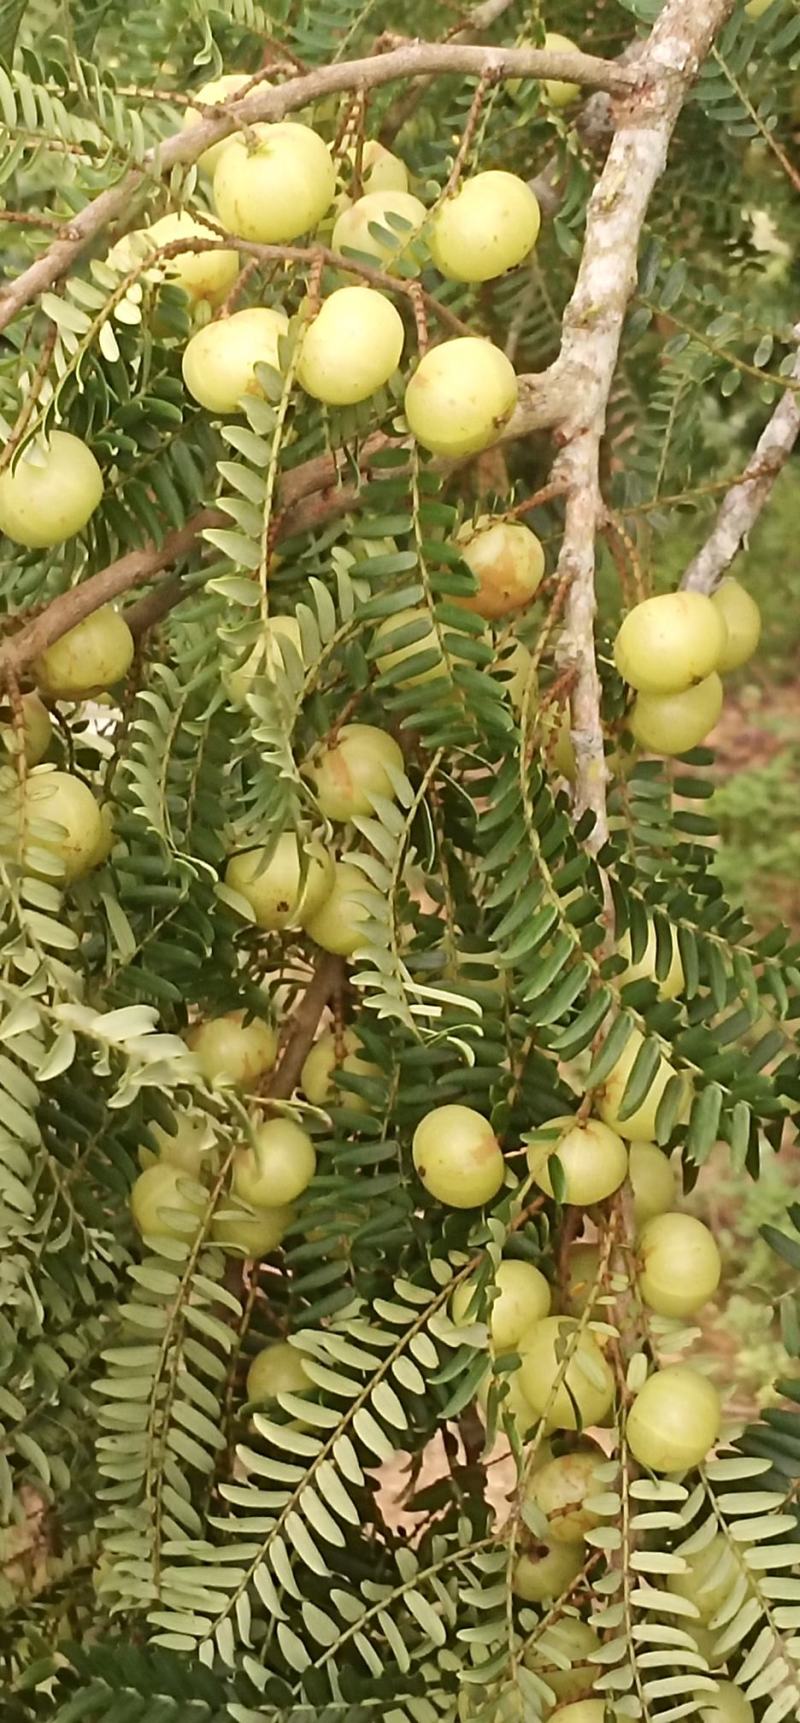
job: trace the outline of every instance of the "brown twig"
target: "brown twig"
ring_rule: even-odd
[[[300,1003],[292,1016],[290,1032],[278,1064],[263,1092],[264,1099],[288,1100],[296,1088],[303,1064],[314,1040],[321,1016],[330,999],[343,985],[346,972],[343,958],[326,953],[320,959],[310,979]]]
[[[131,552],[55,599],[0,648],[0,684],[5,684],[11,676],[18,675],[38,655],[84,618],[119,595],[150,580],[159,571],[172,565],[193,548],[199,534],[208,526],[225,524],[226,517],[213,510],[203,510],[183,526],[167,536],[159,547],[151,546]]]
[[[481,75],[475,91],[455,158],[443,192],[446,198],[457,189],[472,143],[487,91],[495,80],[489,70]]]
[[[720,506],[714,526],[706,542],[690,563],[681,582],[682,588],[707,593],[712,591],[733,560],[757,520],[779,474],[788,460],[800,433],[800,393],[789,387],[772,414],[741,477],[731,485]],[[792,382],[800,384],[800,346],[792,370]],[[794,329],[794,337],[800,342],[800,323]]]

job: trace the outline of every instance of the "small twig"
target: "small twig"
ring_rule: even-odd
[[[733,483],[721,503],[714,526],[706,542],[690,563],[681,582],[681,588],[709,593],[713,591],[755,524],[771,492],[776,479],[788,460],[800,433],[800,396],[796,388],[788,388],[772,414],[741,477]],[[792,371],[792,382],[800,385],[800,347]],[[800,323],[792,332],[800,344]]]
[[[618,570],[627,605],[640,602],[646,595],[646,582],[635,542],[622,521],[605,503],[601,523],[601,529],[607,539]]]
[[[237,301],[259,267],[259,258],[251,257],[241,270],[224,301],[220,307],[215,321],[223,321],[229,317]]]
[[[444,197],[448,196],[456,190],[471,147],[477,125],[483,106],[486,93],[494,81],[493,75],[489,71],[482,73],[474,94],[464,129],[448,180],[444,190]]]
[[[0,210],[0,223],[4,223],[33,226],[58,232],[63,232],[68,223],[64,218],[30,211],[20,211]]]
[[[543,486],[530,496],[505,511],[505,518],[510,520],[515,519],[565,494],[565,486],[562,480],[554,479]]]
[[[357,275],[385,292],[397,293],[414,301],[419,298],[442,324],[456,335],[473,335],[474,329],[423,288],[419,282],[399,277],[379,268],[342,255],[329,247],[318,245],[306,247],[290,245],[271,245],[237,239],[209,219],[208,226],[218,230],[219,238],[179,240],[160,248],[146,261],[148,270],[159,260],[166,260],[185,252],[199,253],[235,247],[258,263],[296,263],[309,266],[308,296],[311,300],[318,291],[322,267],[327,264],[342,272]]]

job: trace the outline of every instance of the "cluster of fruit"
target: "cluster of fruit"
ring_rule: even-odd
[[[760,611],[754,600],[734,578],[725,579],[711,597],[688,590],[651,597],[635,606],[624,619],[615,642],[615,662],[621,676],[637,692],[626,720],[636,742],[649,752],[671,756],[683,754],[700,743],[717,722],[723,706],[723,688],[720,675],[740,667],[751,657],[757,646],[761,629]]]
[[[586,1208],[603,1201],[628,1180],[636,1236],[632,1287],[603,1240],[570,1245],[559,1314],[552,1314],[553,1290],[541,1270],[525,1259],[505,1258],[495,1272],[488,1315],[488,1350],[500,1365],[504,1414],[512,1418],[523,1441],[536,1429],[540,1438],[523,1471],[525,1528],[511,1583],[524,1602],[549,1605],[577,1582],[592,1552],[585,1539],[602,1524],[619,1465],[585,1431],[609,1422],[615,1397],[626,1392],[607,1355],[613,1343],[609,1306],[635,1295],[653,1314],[680,1321],[692,1316],[717,1288],[722,1263],[712,1233],[693,1217],[673,1210],[677,1179],[667,1156],[653,1143],[633,1140],[628,1146],[598,1119],[553,1119],[530,1139],[527,1158],[534,1183],[551,1196],[555,1179],[566,1203]],[[624,1440],[634,1460],[652,1472],[678,1475],[703,1462],[719,1435],[720,1403],[715,1387],[686,1364],[673,1364],[654,1370],[624,1408]],[[427,1188],[452,1205],[464,1206],[464,1179],[483,1177],[485,1190],[503,1180],[502,1155],[486,1121],[466,1108],[439,1108],[426,1115],[414,1138],[414,1162]],[[606,1723],[605,1701],[591,1698],[603,1663],[599,1636],[572,1604],[524,1658],[551,1690],[557,1709],[547,1714],[559,1723]],[[726,1540],[719,1536],[666,1575],[667,1590],[688,1601],[687,1619],[680,1624],[713,1669],[721,1666],[709,1625],[730,1590],[731,1572]],[[717,1723],[752,1723],[752,1711],[736,1687],[722,1679],[706,1714]],[[466,1280],[451,1297],[450,1316],[457,1329],[470,1329],[486,1307],[479,1282]],[[449,1159],[444,1151],[458,1125],[473,1152],[469,1161]],[[485,1408],[493,1375],[489,1373],[478,1395]]]
[[[704,1723],[754,1723],[755,1713],[752,1705],[738,1685],[725,1680],[717,1681],[713,1692],[705,1688],[698,1690],[697,1701],[699,1712],[693,1705],[692,1716],[700,1715]],[[550,1713],[550,1723],[623,1723],[626,1715],[604,1698],[585,1698],[560,1705],[556,1711]],[[592,1648],[588,1642],[589,1628],[577,1618],[567,1616],[547,1633],[556,1656],[582,1655],[584,1659],[591,1655]],[[529,1666],[536,1669],[552,1689],[562,1670],[560,1661],[553,1668],[531,1661]],[[599,1663],[582,1665],[582,1674],[589,1688],[596,1682],[599,1671]],[[676,1649],[676,1660],[684,1657]],[[566,1690],[571,1691],[567,1677],[565,1681]]]
[[[292,1206],[313,1179],[317,1157],[311,1136],[288,1114],[262,1120],[260,1114],[252,1119],[246,1142],[232,1153],[229,1190],[214,1211],[211,1234],[215,1242],[259,1259],[277,1247],[294,1217]],[[176,1119],[174,1132],[150,1126],[157,1152],[145,1146],[140,1152],[141,1171],[131,1192],[131,1209],[138,1231],[148,1239],[179,1238],[190,1240],[196,1236],[209,1203],[209,1186],[219,1172],[220,1146],[211,1122],[188,1114]],[[186,1034],[198,1074],[210,1089],[223,1085],[248,1093],[256,1089],[275,1067],[279,1039],[270,1022],[235,1012],[194,1025]],[[301,1086],[308,1101],[319,1107],[331,1096],[333,1070],[341,1060],[343,1071],[372,1076],[376,1068],[358,1057],[361,1044],[351,1030],[339,1042],[332,1031],[324,1032],[306,1059],[301,1074]]]
[[[200,165],[212,179],[214,210],[226,232],[245,244],[284,244],[318,229],[335,204],[333,250],[369,265],[389,266],[409,241],[423,235],[428,256],[446,279],[470,282],[492,280],[520,263],[536,243],[541,218],[536,197],[524,180],[503,170],[477,173],[430,211],[409,191],[406,165],[374,140],[364,143],[359,170],[363,193],[353,201],[336,191],[336,166],[328,145],[310,126],[292,120],[258,125],[221,141],[203,154]],[[391,298],[371,286],[343,286],[302,309],[295,377],[306,393],[331,406],[351,405],[371,397],[398,369],[406,339],[403,321]],[[492,441],[512,413],[517,399],[516,373],[504,353],[485,338],[461,337],[442,343],[423,356],[406,389],[405,414],[415,438],[429,451],[453,457],[479,451]],[[91,450],[70,432],[54,431],[46,446],[32,444],[0,476],[0,531],[29,548],[45,548],[62,542],[84,528],[103,495],[103,475]],[[190,339],[183,355],[183,377],[191,396],[215,415],[240,412],[244,395],[259,392],[258,365],[281,371],[281,348],[290,320],[279,308],[253,306],[204,324]],[[108,262],[121,272],[138,271],[179,284],[202,317],[228,295],[240,272],[240,252],[222,243],[214,221],[175,211],[123,236],[110,250]],[[250,80],[246,74],[229,74],[198,92],[204,110],[231,99]],[[546,85],[551,106],[572,98],[576,86]],[[553,35],[548,44],[563,50],[573,45]],[[193,125],[202,115],[189,107],[184,124]],[[156,256],[174,246],[176,255]]]
[[[124,617],[107,605],[92,613],[39,655],[31,667],[38,691],[26,693],[21,699],[22,741],[27,767],[38,767],[50,745],[53,723],[40,695],[51,701],[81,701],[103,693],[126,675],[134,655],[134,641]],[[112,808],[108,802],[100,803],[85,781],[73,772],[47,769],[29,775],[22,800],[22,816],[29,839],[58,859],[62,879],[67,885],[107,860],[113,844]],[[0,732],[8,748],[14,745],[11,728]]]
[[[629,1151],[620,1135],[599,1119],[576,1117],[554,1119],[529,1138],[528,1163],[534,1184],[552,1198],[555,1180],[563,1202],[587,1210],[604,1201],[630,1177],[637,1217],[644,1222],[636,1245],[636,1276],[639,1297],[651,1311],[680,1320],[695,1313],[717,1289],[722,1264],[710,1230],[692,1217],[668,1210],[674,1194],[674,1178],[668,1160],[655,1144],[634,1138]],[[550,1429],[569,1429],[603,1422],[613,1403],[616,1386],[600,1345],[573,1314],[550,1317],[550,1290],[539,1271],[525,1263],[503,1264],[490,1326],[494,1351],[520,1350],[517,1380],[512,1376],[512,1408],[526,1430],[542,1417]],[[467,1106],[447,1105],[429,1110],[415,1131],[411,1155],[427,1192],[450,1207],[466,1208],[489,1202],[502,1187],[506,1170],[503,1152],[486,1118]],[[719,1432],[719,1401],[713,1386],[695,1373],[682,1368],[673,1373],[658,1372],[644,1385],[628,1417],[628,1442],[637,1459],[653,1469],[668,1472],[686,1469],[702,1460]],[[577,1247],[583,1280],[590,1265],[600,1279],[598,1247]],[[457,1315],[463,1315],[473,1293],[464,1287],[457,1299]],[[561,1359],[574,1342],[574,1351],[564,1372]],[[575,1309],[574,1284],[569,1295]]]

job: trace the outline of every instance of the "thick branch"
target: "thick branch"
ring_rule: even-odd
[[[14,281],[0,290],[0,331],[26,305],[66,274],[87,245],[116,219],[129,216],[136,197],[150,176],[166,177],[176,163],[194,163],[208,147],[234,132],[239,126],[277,120],[326,96],[354,88],[363,90],[426,72],[462,76],[543,77],[567,80],[616,93],[628,92],[636,86],[637,72],[590,55],[468,45],[413,42],[388,53],[332,65],[272,87],[261,87],[248,96],[226,105],[225,113],[175,133],[144,156],[142,167],[129,172],[76,215],[56,241]]]
[[[776,479],[788,460],[800,433],[800,392],[788,389],[771,416],[741,477],[727,492],[720,506],[714,526],[706,542],[688,566],[681,582],[682,588],[708,593],[712,592],[731,563],[754,525],[771,492]],[[790,376],[794,380],[800,380],[800,351],[798,351]],[[800,343],[800,323],[794,330],[795,339]]]
[[[300,1004],[292,1016],[290,1032],[280,1060],[264,1091],[264,1097],[276,1100],[288,1100],[297,1086],[303,1064],[315,1038],[317,1027],[326,1005],[343,984],[346,973],[343,958],[327,954],[321,958],[310,980]]]
[[[636,282],[638,244],[650,197],[666,164],[668,144],[684,100],[715,35],[733,9],[733,0],[668,0],[635,62],[642,81],[640,90],[623,107],[603,172],[589,202],[584,249],[573,294],[565,313],[562,349],[557,369],[569,379],[571,398],[562,423],[565,445],[553,472],[567,487],[566,522],[558,573],[568,575],[569,586],[560,658],[576,674],[571,702],[573,739],[577,760],[576,811],[591,810],[596,819],[591,844],[600,849],[608,833],[605,790],[606,777],[594,637],[595,597],[595,541],[600,515],[599,455],[627,305]]]
[[[0,685],[4,684],[8,675],[17,676],[32,660],[87,616],[123,593],[151,580],[155,574],[173,565],[193,549],[198,536],[206,527],[225,525],[228,518],[213,510],[202,510],[181,528],[167,535],[160,546],[151,545],[129,553],[54,600],[0,648]]]

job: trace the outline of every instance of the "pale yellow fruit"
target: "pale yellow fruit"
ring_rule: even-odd
[[[603,1289],[598,1284],[600,1265],[600,1250],[597,1244],[581,1240],[571,1246],[567,1259],[567,1278],[563,1300],[565,1312],[574,1316],[582,1315],[590,1300],[594,1300]]]
[[[507,1259],[499,1264],[495,1275],[496,1294],[492,1303],[489,1324],[490,1340],[495,1353],[500,1354],[515,1349],[522,1336],[537,1322],[548,1314],[551,1306],[551,1289],[545,1277],[535,1265],[521,1260]],[[474,1282],[468,1281],[455,1290],[451,1302],[451,1317],[456,1326],[478,1319],[469,1309],[475,1291]]]
[[[0,474],[0,533],[29,548],[43,549],[58,545],[82,530],[99,504],[103,493],[103,477],[96,459],[86,444],[69,432],[52,431],[46,444],[30,443],[20,457]]]
[[[744,10],[747,15],[752,19],[760,18],[770,7],[773,3],[773,0],[747,0]]]
[[[240,707],[246,705],[248,696],[258,675],[281,673],[285,668],[286,659],[280,642],[287,642],[296,652],[302,661],[302,642],[300,626],[295,616],[277,615],[269,618],[264,626],[262,638],[238,667],[225,676],[224,681],[229,696],[233,704]]]
[[[29,693],[22,696],[22,719],[21,740],[26,762],[29,767],[38,765],[47,751],[52,735],[52,723],[48,712],[37,693]],[[9,754],[13,754],[17,747],[17,735],[9,716],[9,722],[0,725],[0,741]]]
[[[364,141],[361,157],[361,177],[365,193],[384,191],[407,191],[409,179],[408,169],[402,160],[376,140],[370,139]],[[355,160],[355,149],[349,152],[351,160]]]
[[[27,841],[39,848],[50,850],[61,858],[65,880],[68,884],[95,866],[95,857],[103,837],[100,808],[92,792],[81,780],[67,772],[49,770],[33,774],[27,781],[24,793],[23,816],[27,830]],[[33,832],[30,826],[41,821],[47,821],[60,828],[59,832],[43,835]]]
[[[230,1197],[225,1197],[221,1212],[212,1225],[212,1239],[225,1248],[231,1248],[251,1259],[258,1259],[271,1253],[281,1242],[293,1218],[293,1210],[289,1207],[262,1208],[253,1214]]]
[[[278,1038],[273,1026],[256,1016],[246,1021],[246,1012],[238,1011],[201,1023],[188,1031],[185,1038],[195,1055],[201,1074],[210,1085],[220,1082],[251,1089],[274,1066],[277,1054]]]
[[[33,663],[33,672],[39,688],[52,699],[79,700],[100,692],[120,681],[129,669],[134,653],[134,641],[125,618],[108,604],[93,612],[45,650]]]
[[[730,1595],[739,1572],[738,1564],[727,1537],[718,1533],[699,1551],[686,1555],[679,1548],[675,1553],[682,1556],[686,1563],[686,1571],[682,1573],[669,1573],[666,1581],[668,1590],[688,1600],[695,1606],[702,1624],[709,1624]],[[691,1622],[686,1624],[689,1631],[695,1632],[695,1624]]]
[[[426,220],[427,212],[421,201],[405,190],[383,190],[373,189],[341,211],[333,228],[331,247],[338,252],[353,251],[383,267],[405,248],[412,235],[420,229]],[[393,236],[395,244],[369,230],[375,225]],[[390,217],[397,217],[408,226],[401,228],[395,227]]]
[[[722,1266],[720,1253],[711,1231],[693,1216],[675,1212],[654,1216],[643,1228],[639,1240],[639,1291],[645,1303],[658,1314],[670,1317],[685,1318],[695,1313],[713,1296],[719,1284]]]
[[[651,922],[648,928],[646,944],[641,957],[634,963],[631,959],[632,946],[630,933],[626,932],[616,946],[618,954],[627,960],[627,967],[616,976],[616,982],[619,987],[644,979],[657,982],[659,999],[667,1000],[677,997],[685,988],[685,975],[674,928],[670,928],[672,955],[667,973],[660,981],[656,974],[657,941],[655,924]]]
[[[207,299],[213,304],[223,299],[237,277],[239,270],[239,257],[237,251],[227,248],[204,251],[187,250],[159,263],[167,278],[182,288],[193,301]],[[148,250],[168,245],[178,241],[219,241],[218,233],[186,213],[168,213],[145,230]]]
[[[542,83],[542,90],[550,106],[557,109],[567,106],[578,99],[581,94],[581,86],[570,82],[546,78]],[[556,32],[546,32],[542,49],[549,52],[570,53],[578,51],[576,42]]]
[[[250,82],[251,73],[228,73],[208,81],[197,92],[197,100],[207,108],[231,101]],[[212,176],[234,133],[205,150],[198,159],[198,165],[207,175]],[[188,129],[210,117],[194,107],[188,107],[184,113],[183,130]],[[265,81],[258,86],[265,89]]]
[[[431,1109],[422,1119],[414,1132],[412,1154],[414,1165],[423,1184],[433,1197],[451,1207],[470,1208],[489,1202],[503,1185],[505,1166],[501,1148],[487,1119],[470,1107],[457,1104],[448,1104]]]
[[[602,1353],[589,1331],[580,1332],[577,1322],[568,1317],[554,1316],[539,1322],[522,1341],[521,1385],[525,1396],[538,1414],[545,1417],[547,1429],[578,1429],[577,1406],[583,1427],[600,1423],[609,1411],[614,1399],[614,1378]]]
[[[622,1723],[622,1716],[611,1703],[603,1699],[589,1698],[558,1707],[558,1711],[550,1712],[549,1723]],[[567,89],[572,86],[562,86]]]
[[[544,1542],[535,1546],[532,1553],[519,1555],[512,1578],[512,1591],[527,1602],[542,1602],[560,1597],[580,1571],[584,1563],[585,1553],[582,1545],[560,1543],[548,1544]]]
[[[475,595],[455,600],[464,608],[490,620],[496,620],[529,604],[539,589],[545,570],[544,552],[537,536],[523,523],[495,519],[485,514],[474,523],[464,523],[456,535],[456,544],[463,559],[479,582],[479,590]]]
[[[363,1044],[353,1030],[346,1029],[341,1038],[344,1055],[340,1060],[337,1053],[337,1038],[333,1031],[327,1030],[322,1033],[307,1056],[301,1070],[300,1085],[308,1101],[317,1106],[324,1106],[330,1102],[347,1107],[352,1111],[367,1112],[369,1108],[367,1101],[335,1080],[334,1073],[338,1071],[364,1077],[381,1076],[380,1067],[358,1056]]]
[[[369,882],[362,869],[346,859],[335,863],[333,881],[330,892],[313,914],[304,918],[303,925],[310,937],[324,949],[339,956],[350,957],[364,944],[365,925],[370,913],[359,899],[369,887]]]
[[[700,1714],[704,1723],[754,1723],[755,1714],[752,1704],[738,1686],[728,1681],[719,1681],[715,1697],[708,1696],[708,1703],[701,1703]]]
[[[149,1125],[150,1133],[156,1141],[159,1161],[176,1167],[198,1181],[208,1164],[210,1151],[214,1143],[213,1133],[207,1119],[178,1114],[175,1120],[176,1129],[173,1133],[154,1123]]]
[[[327,145],[313,130],[294,121],[254,125],[255,146],[238,134],[233,137],[221,155],[214,174],[213,197],[217,215],[227,230],[244,239],[269,244],[288,242],[315,227],[327,211],[335,193],[335,168]]]
[[[652,1373],[638,1393],[629,1412],[627,1423],[627,1440],[635,1459],[650,1470],[663,1473],[683,1472],[698,1465],[704,1460],[718,1438],[721,1418],[719,1393],[708,1379],[685,1365],[671,1365]]]
[[[282,833],[271,853],[260,847],[232,857],[226,868],[225,882],[249,902],[257,925],[271,931],[289,927],[304,927],[316,913],[332,890],[335,878],[333,858],[324,852],[302,852],[295,833]],[[306,865],[304,875],[301,870],[303,860]]]
[[[497,439],[517,405],[518,387],[514,368],[502,350],[480,337],[456,337],[430,349],[421,360],[405,391],[405,413],[411,432],[424,448],[435,454],[456,457],[478,452]]]
[[[297,370],[298,381],[308,394],[329,405],[351,405],[367,399],[388,381],[399,364],[404,342],[404,330],[402,320],[391,300],[366,285],[338,288],[323,302],[319,312],[304,332]]]
[[[707,595],[690,591],[677,591],[648,598],[634,607],[622,622],[615,641],[615,662],[620,675],[635,689],[646,694],[673,694],[682,692],[717,669],[725,641],[725,627],[719,611]]]
[[[670,1209],[675,1198],[677,1187],[676,1174],[667,1156],[656,1144],[645,1141],[631,1143],[629,1155],[629,1178],[633,1196],[633,1214],[635,1222],[639,1226]]]
[[[303,1354],[287,1342],[276,1342],[259,1352],[250,1365],[247,1376],[247,1398],[251,1401],[262,1401],[274,1398],[281,1393],[302,1394],[311,1391],[313,1384],[306,1370]]]
[[[601,1494],[603,1487],[596,1478],[597,1466],[604,1464],[605,1456],[597,1447],[584,1446],[553,1459],[530,1478],[525,1490],[525,1499],[538,1507],[548,1520],[548,1539],[554,1543],[581,1544],[588,1533],[601,1523],[601,1517],[585,1505],[586,1499]]]
[[[402,773],[404,763],[402,750],[392,736],[375,726],[354,723],[342,726],[334,743],[312,754],[302,769],[311,782],[320,810],[328,819],[346,822],[358,815],[372,814],[376,795],[394,800],[395,793],[387,767]]]
[[[393,669],[396,665],[421,653],[439,649],[438,638],[427,611],[421,607],[401,610],[381,622],[375,631],[375,640],[390,642],[393,635],[413,623],[418,625],[418,637],[404,645],[379,655],[376,660],[379,671],[383,672]],[[421,672],[410,676],[401,682],[399,686],[408,687],[417,686],[434,681],[445,673],[441,661]]]
[[[244,395],[263,395],[254,368],[260,363],[279,370],[279,342],[288,331],[288,320],[282,312],[263,307],[252,307],[206,325],[191,338],[183,354],[182,369],[185,384],[193,398],[210,411],[216,413],[232,413],[242,409],[241,405]]]
[[[255,1127],[252,1146],[235,1151],[231,1187],[236,1198],[257,1209],[280,1207],[293,1202],[310,1184],[316,1168],[316,1154],[312,1140],[292,1119],[278,1116]]]
[[[208,1200],[207,1192],[178,1166],[159,1160],[139,1175],[134,1182],[130,1195],[130,1206],[134,1224],[142,1236],[156,1238],[161,1236],[189,1241],[196,1235]]]
[[[733,578],[726,578],[712,594],[712,603],[723,621],[725,628],[725,638],[720,656],[715,667],[721,673],[726,673],[738,668],[750,659],[758,645],[761,633],[761,614],[758,605],[745,588]]]
[[[433,216],[429,240],[431,255],[439,271],[449,279],[467,282],[481,282],[495,278],[521,263],[536,243],[541,221],[539,205],[534,193],[523,179],[509,172],[492,170],[476,174],[465,181],[453,196],[445,198]]]
[[[662,1056],[646,1098],[634,1113],[622,1120],[619,1114],[628,1080],[644,1039],[640,1031],[634,1029],[601,1089],[598,1109],[604,1121],[621,1136],[629,1141],[652,1141],[656,1134],[656,1119],[659,1105],[670,1079],[676,1074],[672,1065]],[[691,1097],[689,1079],[681,1073],[684,1093],[678,1116],[680,1122],[687,1122]]]
[[[561,1166],[564,1183],[564,1203],[585,1207],[604,1200],[623,1184],[628,1168],[628,1152],[620,1136],[606,1125],[595,1119],[580,1120],[572,1115],[548,1120],[527,1150],[528,1165],[539,1188],[552,1198],[554,1191],[549,1169],[550,1160],[556,1158]]]
[[[670,757],[685,753],[703,741],[718,721],[723,705],[723,687],[718,674],[712,673],[699,683],[681,693],[666,695],[638,694],[628,715],[628,725],[635,740],[645,751]]]
[[[600,1650],[601,1641],[595,1631],[580,1618],[564,1615],[559,1620],[549,1623],[545,1630],[523,1654],[523,1660],[528,1668],[536,1672],[562,1704],[568,1704],[590,1694],[596,1683],[601,1667],[596,1663],[589,1663],[588,1659]]]

